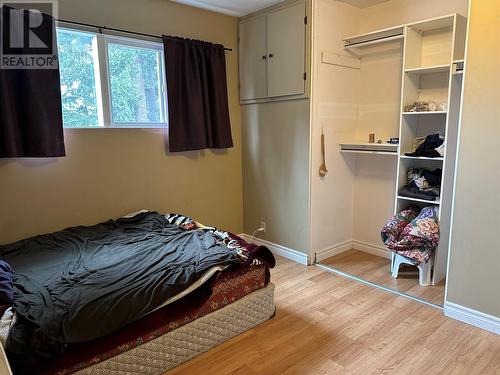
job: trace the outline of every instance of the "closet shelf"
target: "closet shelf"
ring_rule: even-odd
[[[340,146],[340,151],[343,153],[350,153],[373,154],[397,155],[399,145],[384,143],[341,143]]]
[[[448,64],[444,64],[446,65],[440,65],[425,67],[420,67],[407,69],[406,68],[405,73],[424,74],[428,74],[444,72],[449,72],[452,65]]]
[[[422,160],[437,161],[441,162],[444,161],[444,158],[442,157],[433,158],[429,157],[418,157],[402,155],[400,157],[401,159],[410,160]]]
[[[379,151],[361,150],[341,150],[341,153],[345,153],[362,154],[369,154],[388,155],[392,155],[396,156],[397,154],[396,152],[386,151]]]
[[[404,38],[404,25],[400,25],[392,28],[384,29],[364,34],[342,38],[345,44],[345,48],[353,48],[371,45],[374,44],[381,43]]]
[[[422,32],[434,30],[441,29],[453,26],[455,17],[455,14],[446,15],[414,23],[408,24],[408,27]]]
[[[429,204],[439,205],[441,201],[437,201],[427,200],[415,198],[406,197],[398,195],[397,198],[401,200],[403,200],[417,202]]]
[[[423,111],[419,112],[403,112],[402,114],[406,116],[406,115],[410,116],[425,115],[445,115],[449,112],[445,111]]]

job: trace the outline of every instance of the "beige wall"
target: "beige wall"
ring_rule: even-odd
[[[308,246],[309,154],[309,100],[304,99],[242,106],[244,218],[245,233],[251,234],[259,227],[261,220],[267,223],[266,233],[258,235],[261,238],[307,254]]]
[[[447,301],[489,314],[500,318],[500,242],[499,238],[500,228],[500,57],[500,2],[496,0],[472,0],[465,81],[462,121],[456,181],[455,200],[449,268]]]
[[[237,56],[237,19],[227,16],[176,4],[166,0],[59,0],[59,18],[92,23],[158,35],[167,34],[197,38],[221,43],[235,50],[226,54],[231,122],[235,147],[227,151],[214,152],[210,151],[168,154],[165,146],[166,138],[162,131],[122,129],[65,130],[67,157],[58,159],[0,160],[0,243],[5,243],[35,234],[52,231],[79,224],[91,224],[144,208],[165,212],[181,212],[195,217],[199,220],[238,233],[243,229],[242,204],[241,117],[238,99]]]

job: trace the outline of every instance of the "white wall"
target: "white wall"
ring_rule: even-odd
[[[399,137],[401,79],[402,73],[402,41],[397,41],[364,49],[360,73],[362,85],[358,94],[358,120],[356,124],[355,141],[368,142],[368,133],[375,133],[376,139],[384,142],[391,137]],[[354,202],[353,239],[365,243],[382,247],[380,236],[380,230],[387,220],[394,212],[394,200],[396,179],[397,159],[396,155],[352,155],[356,160],[356,165],[354,185]]]
[[[357,34],[359,30],[359,9],[341,2],[329,0],[316,0],[313,4],[314,20],[313,43],[313,83],[311,141],[311,252],[322,252],[352,239],[353,221],[353,185],[355,169],[355,159],[342,155],[339,151],[339,143],[353,140],[357,116],[357,105],[360,80],[359,70],[322,63],[321,59],[322,53],[334,53],[346,55],[341,40],[343,36]],[[320,143],[322,129],[325,135],[327,168],[329,172],[323,179],[319,175],[319,167],[321,163]]]

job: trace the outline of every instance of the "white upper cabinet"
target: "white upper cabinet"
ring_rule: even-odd
[[[240,100],[242,101],[283,98],[300,96],[306,93],[306,2],[300,2],[290,6],[272,11],[265,14],[240,21],[239,32]]]
[[[264,98],[267,97],[267,50],[266,15],[246,21],[240,22],[239,30],[240,36],[239,44],[240,58],[239,64],[240,80],[240,99],[244,100]]]
[[[268,66],[268,97],[303,94],[305,89],[305,80],[304,76],[305,70],[305,4],[302,3],[285,9],[271,13],[267,16]]]

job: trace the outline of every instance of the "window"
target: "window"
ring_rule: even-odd
[[[100,95],[97,85],[99,79],[98,68],[99,63],[97,57],[97,43],[95,35],[77,32],[70,32],[66,30],[58,30],[58,45],[60,66],[61,84],[61,91],[64,125],[68,127],[90,127],[102,125],[101,111],[98,104],[101,100]]]
[[[163,117],[162,98],[161,51],[129,46],[128,45],[108,43],[108,53],[112,117],[114,123],[159,123],[164,121]]]
[[[166,112],[165,79],[163,57],[163,47],[161,43],[113,36],[63,28],[57,28],[60,66],[62,107],[64,126],[89,128],[102,127],[166,127]]]

